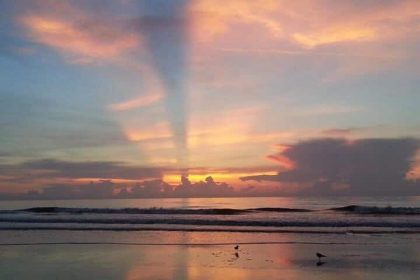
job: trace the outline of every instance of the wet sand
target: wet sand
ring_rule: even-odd
[[[0,279],[145,279],[325,279],[417,279],[420,274],[420,238],[419,234],[395,235],[343,235],[291,234],[221,233],[179,232],[90,232],[68,231],[53,232],[37,231],[1,231],[0,260]],[[328,256],[320,264],[314,254],[320,252]],[[234,249],[236,243],[240,243],[239,251]]]

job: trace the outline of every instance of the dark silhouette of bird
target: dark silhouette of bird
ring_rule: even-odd
[[[239,248],[239,245],[237,245],[233,248],[236,250],[240,249]]]
[[[324,255],[318,252],[317,251],[316,255],[318,258],[320,262],[321,260],[321,258],[324,257],[328,257]]]

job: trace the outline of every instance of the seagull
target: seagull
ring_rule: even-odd
[[[328,257],[318,252],[316,254],[317,258],[318,256],[319,262],[321,262],[321,258],[324,257]]]
[[[239,245],[237,245],[233,248],[236,250],[240,249],[239,248]]]

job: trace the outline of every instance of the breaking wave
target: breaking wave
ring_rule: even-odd
[[[227,208],[204,208],[196,209],[174,208],[77,208],[55,207],[38,207],[14,210],[4,210],[0,211],[0,214],[5,213],[13,214],[14,213],[28,213],[51,214],[59,214],[63,213],[70,214],[151,214],[162,215],[166,214],[181,215],[231,215],[246,214],[258,212],[289,213],[300,213],[311,212],[330,211],[347,213],[360,214],[398,215],[420,215],[420,207],[393,207],[389,206],[385,207],[353,205],[348,205],[348,206],[333,208],[322,210],[316,210],[296,208],[284,208],[268,207],[241,209]]]
[[[221,208],[186,209],[178,208],[75,208],[53,207],[34,207],[36,208],[31,208],[15,210],[6,210],[0,211],[0,213],[23,213],[27,212],[31,213],[50,214],[58,213],[77,214],[157,214],[194,215],[232,215],[256,212],[311,212],[312,210],[305,209],[283,208],[255,208],[243,209]]]
[[[352,205],[321,210],[294,208],[251,208],[243,209],[221,208],[204,208],[200,209],[182,208],[76,208],[54,207],[38,207],[14,210],[0,210],[0,230],[11,229],[40,229],[101,230],[169,230],[238,231],[287,231],[291,228],[298,232],[318,232],[321,228],[323,232],[338,231],[345,232],[370,230],[395,232],[400,231],[420,232],[420,207],[379,207]]]
[[[128,225],[154,225],[158,224],[169,225],[183,225],[206,226],[234,226],[263,227],[398,227],[396,228],[405,227],[409,228],[414,227],[420,227],[420,221],[385,221],[381,220],[375,221],[354,220],[342,221],[338,219],[330,220],[317,220],[311,221],[297,220],[272,220],[268,221],[264,220],[229,220],[207,219],[185,219],[167,218],[158,219],[138,217],[130,218],[101,217],[83,218],[71,217],[68,216],[64,217],[0,217],[0,223],[24,223],[28,224],[32,223],[41,224],[81,224]]]
[[[420,215],[420,207],[392,207],[390,206],[384,207],[368,206],[350,205],[348,206],[335,208],[331,208],[330,210],[342,212],[345,212],[359,214],[370,214],[391,215]]]

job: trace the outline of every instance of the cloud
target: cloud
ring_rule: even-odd
[[[386,55],[379,55],[359,53],[346,53],[330,51],[331,52],[325,52],[309,50],[302,50],[274,48],[231,48],[222,47],[218,48],[215,48],[215,50],[223,53],[242,54],[250,55],[269,56],[297,56],[332,57],[347,57],[372,58],[390,58]]]
[[[152,94],[143,96],[140,96],[130,100],[117,103],[115,103],[110,106],[111,110],[119,112],[120,111],[126,111],[140,108],[150,106],[155,104],[161,100],[163,96],[161,94],[157,93],[156,94]]]
[[[53,159],[44,159],[40,160],[34,160],[16,164],[1,164],[2,176],[11,176],[11,181],[15,180],[22,181],[30,181],[42,178],[43,179],[64,179],[103,178],[101,179],[109,178],[133,180],[152,178],[157,178],[161,177],[161,170],[157,168],[151,167],[134,166],[126,164],[122,162],[100,161],[65,161]]]
[[[336,136],[343,137],[348,136],[354,133],[356,131],[361,129],[359,128],[333,128],[331,129],[327,129],[322,131],[322,134],[333,137],[338,137]]]
[[[45,46],[52,48],[65,56],[71,63],[88,63],[115,59],[132,50],[139,46],[140,37],[135,32],[129,32],[124,23],[115,19],[98,17],[93,13],[70,4],[64,1],[50,1],[48,2],[38,2],[35,7],[18,18],[18,22],[25,28],[27,36],[30,40]]]
[[[195,183],[190,182],[187,177],[182,177],[180,185],[174,189],[174,193],[178,196],[183,197],[211,197],[230,196],[234,193],[234,189],[226,183],[219,183],[215,182],[211,176],[210,176],[205,179],[204,183],[203,181]]]
[[[225,183],[215,182],[210,175],[205,180],[194,183],[190,182],[187,177],[182,177],[180,184],[173,186],[159,179],[143,181],[133,184],[116,183],[111,180],[100,180],[86,184],[55,184],[44,187],[36,191],[32,190],[25,193],[16,194],[4,193],[0,193],[0,199],[89,199],[112,198],[154,198],[177,197],[217,197],[234,196],[238,194],[232,187]]]
[[[335,193],[357,195],[393,195],[416,194],[420,193],[420,183],[407,180],[407,175],[413,167],[414,157],[419,147],[419,141],[415,139],[364,139],[349,141],[342,139],[327,139],[308,140],[291,145],[286,149],[273,156],[286,158],[295,165],[287,171],[280,172],[276,175],[262,175],[243,177],[242,180],[273,181],[285,184],[296,183],[310,186],[305,190],[305,194],[331,194]]]
[[[280,165],[278,174],[273,174],[273,167],[267,166],[219,168],[198,168],[190,170],[193,183],[186,177],[181,177],[181,183],[160,179],[162,174],[180,174],[179,170],[150,168],[128,165],[121,162],[71,162],[49,159],[29,161],[18,164],[1,164],[0,169],[1,186],[6,186],[12,183],[30,182],[34,185],[27,192],[16,194],[4,193],[4,187],[0,199],[72,199],[97,198],[218,197],[276,195],[418,195],[420,191],[420,182],[411,174],[416,170],[415,157],[420,145],[418,139],[362,139],[350,141],[345,139],[329,138],[302,141],[294,144],[278,146],[280,152],[269,157]],[[258,185],[247,185],[237,188],[223,182],[216,182],[211,175],[204,180],[201,175],[206,173],[224,179],[223,174],[253,174],[242,178],[243,181],[260,181]],[[84,183],[88,179],[92,183]]]
[[[0,164],[0,198],[7,199],[66,199],[111,198],[163,197],[217,197],[238,195],[234,188],[226,183],[216,181],[209,175],[214,173],[217,178],[223,179],[229,178],[236,174],[236,178],[248,174],[256,174],[270,170],[273,175],[273,168],[268,166],[221,168],[196,168],[191,170],[193,183],[187,177],[183,177],[179,185],[179,174],[185,171],[178,169],[145,167],[129,165],[122,162],[96,161],[67,161],[52,159],[26,161],[18,164]],[[173,176],[166,177],[167,174],[173,174]],[[176,179],[168,181],[176,175]]]
[[[307,48],[314,48],[320,46],[340,43],[367,42],[389,37],[403,36],[408,25],[412,24],[411,20],[416,17],[419,4],[416,0],[394,1],[371,1],[367,3],[358,3],[326,0],[320,1],[296,1],[292,3],[288,1],[261,0],[249,1],[232,0],[227,2],[222,0],[199,0],[193,2],[190,8],[193,20],[193,30],[198,36],[208,40],[225,35],[231,35],[230,31],[235,28],[240,28],[244,26],[247,28],[257,26],[260,30],[269,31],[258,35],[267,35],[275,40],[287,40]]]
[[[181,177],[181,183],[177,185],[173,186],[161,180],[155,180],[142,182],[137,184],[133,187],[122,192],[118,195],[125,197],[215,197],[234,196],[236,193],[232,187],[225,183],[221,183],[215,182],[211,176],[208,176],[205,180],[193,183],[186,177]]]
[[[317,46],[322,45],[341,42],[346,41],[367,41],[374,40],[376,35],[375,31],[369,27],[335,27],[335,28],[324,30],[315,33],[309,34],[296,33],[292,36],[294,40],[308,48],[313,48]]]
[[[229,5],[224,0],[197,0],[192,6],[192,38],[198,38],[197,49],[201,48],[204,55],[210,52],[205,43],[211,43],[211,50],[216,50],[220,53],[210,56],[210,65],[215,63],[215,56],[221,56],[220,65],[231,55],[243,56],[244,61],[255,59],[262,62],[265,57],[285,57],[290,56],[294,59],[293,67],[298,65],[297,61],[306,60],[304,71],[299,71],[300,76],[313,66],[320,67],[318,63],[322,58],[322,65],[329,66],[317,71],[326,77],[322,80],[327,83],[355,77],[363,77],[367,74],[388,71],[407,64],[407,60],[414,61],[418,54],[412,49],[418,49],[418,40],[416,35],[419,31],[417,11],[420,7],[420,2],[413,0],[391,1],[333,1],[329,0],[313,1],[268,1],[264,0],[246,1],[229,1]],[[275,32],[266,25],[260,22],[273,22],[279,31]],[[276,65],[275,71],[281,68]],[[248,17],[248,12],[254,16]],[[260,21],[253,21],[259,17]]]
[[[199,0],[193,2],[190,8],[190,12],[192,19],[192,30],[197,40],[204,41],[208,41],[214,39],[214,37],[222,35],[228,32],[236,24],[254,24],[267,31],[274,36],[280,36],[283,31],[281,24],[271,13],[279,8],[279,1],[271,0],[260,0],[252,1],[232,0],[228,1],[212,0]]]
[[[99,181],[81,185],[62,184],[58,184],[45,187],[38,191],[28,191],[27,193],[14,195],[15,198],[20,199],[91,199],[112,198],[116,190],[116,184],[109,180],[99,180]]]

